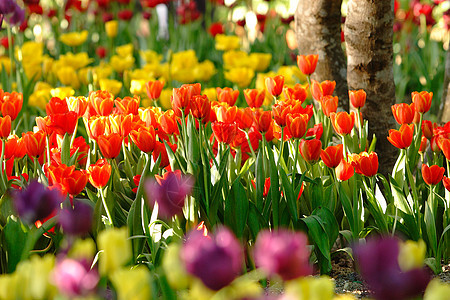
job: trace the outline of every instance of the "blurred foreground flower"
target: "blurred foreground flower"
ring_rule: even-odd
[[[260,233],[255,244],[255,264],[270,275],[278,274],[284,280],[289,280],[312,274],[312,268],[309,262],[309,251],[307,247],[307,237],[302,233],[298,233],[285,230],[280,230],[276,232],[265,231]]]
[[[205,286],[213,290],[219,290],[228,285],[238,276],[242,269],[243,257],[243,251],[238,241],[228,229],[224,228],[220,228],[212,237],[205,237],[201,231],[195,230],[189,234],[181,252],[181,257],[188,272],[201,279]]]
[[[37,181],[32,181],[26,188],[14,194],[14,204],[17,212],[22,220],[26,223],[31,224],[35,222],[46,218],[57,209],[57,208],[64,200],[60,192],[56,190],[51,190],[46,187]]]
[[[78,46],[82,44],[87,40],[88,36],[88,32],[89,31],[86,30],[79,32],[72,32],[60,35],[60,41],[65,45],[73,47]]]
[[[128,238],[128,232],[127,228],[123,228],[119,229],[115,228],[102,231],[98,237],[98,246],[99,250],[103,250],[99,258],[99,270],[100,274],[104,275],[111,274],[118,269],[129,262],[132,256],[131,244]]]
[[[375,299],[409,299],[412,297],[418,296],[424,292],[430,280],[430,276],[425,269],[419,268],[415,268],[402,273],[399,263],[399,243],[397,239],[391,238],[384,238],[382,239],[373,239],[355,249],[355,256],[358,263],[360,272],[362,276],[367,282],[374,294]]]
[[[61,210],[59,214],[59,219],[58,221],[65,233],[73,235],[79,235],[81,236],[87,234],[90,230],[92,225],[93,219],[93,210],[91,206],[81,201],[75,201],[73,207],[67,207]]]
[[[149,203],[152,207],[157,201],[159,210],[159,215],[164,218],[169,219],[181,213],[185,202],[186,196],[190,194],[193,186],[193,180],[191,176],[182,175],[180,170],[176,170],[175,172],[166,172],[162,177],[157,175],[155,179],[147,181],[145,185],[146,192]]]

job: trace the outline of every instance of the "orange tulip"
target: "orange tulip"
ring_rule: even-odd
[[[108,116],[112,111],[114,105],[113,94],[107,91],[94,91],[89,94],[89,110],[91,114],[95,114],[103,116]]]
[[[235,123],[226,123],[218,121],[211,124],[212,130],[216,139],[218,142],[222,142],[226,144],[230,144],[233,140],[237,134],[238,130],[237,124]]]
[[[187,86],[182,86],[179,88],[175,88],[173,89],[173,93],[171,97],[171,102],[172,108],[176,115],[180,117],[182,115],[181,112],[183,111],[185,116],[189,113],[190,105],[190,100],[193,94],[193,90],[191,87]]]
[[[337,166],[335,170],[336,174],[338,180],[343,181],[345,181],[351,178],[354,174],[354,167],[344,159],[342,159],[338,166]]]
[[[85,113],[88,106],[88,101],[84,96],[81,96],[77,97],[72,97],[66,98],[66,100],[68,107],[69,110],[72,111],[76,112],[78,117],[82,117]]]
[[[105,134],[106,127],[108,119],[107,117],[101,116],[92,116],[88,121],[87,131],[90,138],[96,140],[97,142],[98,137],[101,135]]]
[[[117,98],[115,100],[115,104],[119,114],[129,114],[138,115],[138,111],[140,103],[140,99],[137,95],[133,97],[124,97],[123,99]]]
[[[405,103],[401,103],[399,104],[395,104],[391,106],[392,112],[397,123],[401,125],[405,124],[409,124],[412,123],[414,118],[415,112],[414,104],[409,105]]]
[[[287,100],[300,101],[298,102],[303,103],[307,97],[307,92],[305,88],[300,84],[296,84],[293,88],[287,87],[286,86],[283,90],[284,95],[286,99]]]
[[[267,90],[272,96],[277,97],[282,93],[284,85],[284,76],[282,75],[278,75],[274,77],[267,77],[265,80],[266,88]]]
[[[122,145],[123,137],[121,136],[117,133],[112,133],[108,135],[102,135],[98,137],[98,145],[101,152],[104,158],[110,159],[115,158],[120,154],[121,147]]]
[[[46,105],[46,111],[47,115],[60,114],[61,114],[65,113],[69,111],[68,105],[66,100],[58,98],[59,97],[52,97]]]
[[[90,165],[88,170],[89,176],[89,181],[94,187],[99,188],[99,189],[105,187],[108,182],[110,178],[111,174],[111,166],[106,159],[99,159],[94,165]]]
[[[11,129],[11,117],[8,115],[4,116],[6,117],[0,117],[0,138],[2,139],[6,139],[10,135]]]
[[[423,135],[421,138],[421,142],[418,152],[420,153],[424,153],[426,150],[428,142],[428,139]]]
[[[315,163],[320,157],[322,144],[320,140],[319,139],[315,139],[307,140],[302,139],[301,141],[300,139],[299,149],[300,153],[306,162],[310,163]]]
[[[414,126],[412,123],[411,125],[403,124],[398,131],[393,129],[389,130],[389,135],[387,138],[391,143],[393,146],[402,149],[408,148],[411,144],[413,139],[414,130]]]
[[[433,93],[431,92],[421,91],[423,92],[412,92],[411,97],[412,95],[412,102],[413,102],[415,106],[415,110],[420,113],[425,113],[429,111],[431,106],[432,99]]]
[[[177,119],[178,119],[173,110],[169,110],[165,112],[159,117],[159,121],[161,128],[165,133],[170,135],[175,134],[179,134],[179,131],[177,123]]]
[[[148,81],[146,84],[147,95],[150,100],[155,100],[159,98],[162,90],[164,86],[164,81],[154,80],[156,81]]]
[[[218,102],[225,103],[226,103],[230,106],[233,106],[236,102],[239,95],[239,90],[233,90],[232,88],[226,87],[224,88],[216,88],[217,98]]]
[[[432,139],[432,142],[435,141],[440,150],[442,150],[443,153],[447,160],[450,160],[450,139],[441,134]]]
[[[218,105],[214,106],[214,109],[216,113],[216,117],[217,121],[228,123],[232,123],[235,122],[236,117],[238,109],[238,107],[234,106],[229,106],[225,103],[223,103]]]
[[[425,183],[429,185],[435,185],[437,184],[442,180],[445,170],[444,168],[437,165],[433,165],[429,167],[428,165],[424,164],[422,166],[422,176]]]
[[[304,114],[288,114],[287,117],[287,127],[289,131],[291,136],[294,138],[301,138],[305,135],[307,128],[308,123],[310,119],[308,115]]]
[[[23,94],[21,93],[14,92],[10,93],[7,92],[3,93],[3,99],[0,103],[1,112],[4,117],[6,116],[10,116],[12,121],[14,121],[17,117],[19,113],[22,108],[23,102]]]
[[[89,177],[86,171],[87,170],[74,170],[74,166],[71,167],[73,167],[72,172],[64,172],[64,178],[63,176],[62,181],[63,191],[64,191],[73,196],[75,196],[81,193],[85,187],[88,181],[88,177]]]
[[[321,150],[321,152],[320,156],[325,165],[330,168],[334,168],[338,166],[343,158],[343,146],[344,145],[341,144],[334,146],[328,146],[325,150]]]
[[[321,107],[323,112],[326,116],[330,116],[331,113],[335,113],[337,111],[338,103],[338,98],[339,97],[335,96],[327,95],[329,96],[325,96],[320,99]]]
[[[191,98],[191,112],[193,116],[193,117],[197,119],[203,123],[207,123],[209,121],[211,108],[211,103],[206,95],[196,95]]]
[[[423,135],[428,139],[431,139],[433,136],[434,135],[433,130],[434,127],[437,126],[435,122],[434,126],[431,121],[427,120],[423,120],[421,128],[422,130]]]
[[[43,154],[46,146],[46,134],[42,131],[41,130],[35,133],[31,132],[26,132],[28,133],[24,134],[23,139],[27,153],[30,157],[34,157],[35,158]]]
[[[273,121],[272,116],[270,111],[266,111],[256,110],[254,113],[256,127],[259,132],[264,133],[268,132],[272,125]]]
[[[166,149],[165,144],[158,141],[156,141],[154,150],[152,154],[153,160],[156,162],[161,155],[160,168],[164,168],[168,166],[169,166],[169,161],[168,154]],[[167,141],[168,146],[170,147],[173,152],[176,152],[177,146],[177,144],[171,144]]]
[[[349,91],[349,96],[350,102],[354,108],[358,109],[364,106],[366,101],[366,93],[364,90],[360,89],[361,90],[353,90]]]
[[[298,55],[297,58],[297,64],[302,73],[306,75],[311,75],[315,70],[319,57],[318,53],[313,55]]]
[[[245,89],[244,92],[244,96],[247,103],[249,107],[253,108],[257,108],[261,107],[265,99],[265,90],[251,89]]]
[[[106,131],[109,133],[117,133],[123,137],[125,137],[129,135],[133,125],[137,125],[136,124],[133,120],[133,115],[131,114],[126,115],[120,114],[116,114],[112,115],[109,115],[108,120],[110,122],[106,122],[106,124],[109,124],[109,130]]]
[[[254,119],[252,108],[248,107],[245,108],[237,110],[235,120],[239,127],[239,128],[244,130],[248,129],[252,126]]]
[[[336,82],[327,80],[320,83],[314,80],[312,80],[312,87],[311,85],[312,94],[313,98],[319,101],[324,97],[326,96],[330,96],[333,94],[336,84]]]
[[[337,134],[342,135],[346,135],[350,134],[354,126],[355,119],[355,115],[352,111],[350,115],[346,112],[342,112],[334,113],[332,112],[330,115],[331,122]]]
[[[354,168],[356,173],[369,177],[371,177],[377,174],[379,164],[377,155],[374,151],[369,154],[367,152],[363,152],[359,154],[352,154],[349,156],[349,160],[352,165]]]
[[[131,131],[130,135],[133,141],[138,147],[140,150],[146,153],[149,153],[154,150],[155,147],[156,135],[155,131],[153,127],[148,127],[150,128],[140,128],[139,130],[135,130]]]
[[[55,114],[49,115],[49,116],[46,122],[46,132],[54,132],[59,135],[64,136],[66,133],[70,135],[74,134],[74,130],[75,130],[78,119],[77,112],[69,111],[65,113]]]
[[[145,124],[145,126],[151,126],[155,127],[159,125],[158,122],[159,117],[162,113],[160,109],[161,108],[150,107],[148,108],[142,109],[142,107],[139,111],[139,114],[140,118]]]
[[[280,101],[277,101],[272,107],[272,112],[274,119],[279,126],[281,127],[285,127],[287,122],[287,114],[291,113],[292,107],[289,103]]]
[[[444,186],[446,190],[450,192],[450,178],[449,178],[445,176],[444,176],[442,180]]]

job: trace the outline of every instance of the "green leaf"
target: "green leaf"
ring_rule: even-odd
[[[232,228],[238,238],[242,237],[244,229],[246,225],[248,216],[249,208],[249,201],[244,188],[239,181],[235,181],[232,186],[231,191],[227,198],[225,202],[225,224],[231,228]]]
[[[61,160],[62,164],[64,164],[70,166],[69,164],[70,160],[70,138],[68,134],[66,133],[64,136],[61,148]]]
[[[281,197],[279,181],[278,169],[275,163],[273,152],[269,147],[267,152],[269,159],[270,181],[270,193],[272,205],[273,228],[277,228],[279,224],[280,212],[280,199]]]
[[[256,200],[257,208],[260,210],[264,209],[263,208],[263,200],[264,202],[263,196],[264,186],[265,180],[264,171],[264,158],[263,151],[259,151],[257,155],[256,163],[255,168],[256,184],[255,182],[256,188]]]
[[[289,213],[294,223],[297,223],[298,218],[297,205],[297,198],[294,194],[294,192],[291,183],[283,169],[284,168],[279,168],[279,172],[281,179],[283,189],[284,193],[284,197],[286,200],[287,205]]]
[[[345,215],[348,221],[350,228],[351,233],[352,231],[353,239],[355,238],[359,235],[359,231],[358,233],[355,232],[356,228],[354,228],[355,220],[358,217],[353,214],[353,209],[351,201],[341,183],[339,186],[339,196],[344,212]]]
[[[7,219],[7,222],[3,230],[3,233],[5,242],[6,252],[8,260],[8,273],[11,273],[15,271],[17,265],[20,261],[24,250],[26,246],[26,242],[28,237],[28,234],[19,220],[14,220],[10,215]]]
[[[397,182],[393,177],[389,175],[391,186],[392,195],[394,200],[394,205],[400,209],[402,211],[407,214],[412,215],[412,209],[409,204],[408,200],[407,200],[403,190]]]
[[[434,257],[435,255],[435,258],[438,252],[437,241],[437,234],[436,229],[435,218],[431,208],[430,207],[430,203],[426,201],[425,206],[424,221],[429,245],[428,245],[431,249]]]

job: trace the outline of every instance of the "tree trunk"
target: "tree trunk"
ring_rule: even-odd
[[[390,173],[397,157],[397,150],[387,141],[388,130],[395,128],[395,122],[390,108],[395,102],[395,87],[393,75],[393,40],[394,0],[375,1],[371,0],[348,0],[348,13],[345,24],[345,35],[347,50],[347,80],[349,88],[353,90],[362,89],[366,91],[367,95],[366,105],[361,109],[363,118],[369,121],[369,139],[374,133],[377,139],[376,151],[379,155],[380,165],[379,171],[383,174]]]
[[[443,89],[443,93],[441,101],[441,105],[440,114],[439,118],[440,122],[446,123],[450,121],[450,45],[447,51],[444,82]]]
[[[336,81],[335,95],[339,98],[340,107],[347,111],[349,107],[348,92],[346,77],[347,76],[345,56],[341,47],[341,12],[342,0],[299,0],[295,18],[296,33],[298,42],[299,54],[305,55],[312,54],[319,54],[319,61],[315,72],[312,77],[319,82],[326,80],[332,80]]]

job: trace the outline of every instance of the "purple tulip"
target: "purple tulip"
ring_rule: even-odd
[[[16,5],[15,9],[9,19],[9,23],[12,25],[22,24],[25,19],[25,10]]]
[[[17,4],[12,0],[3,0],[1,1],[0,2],[0,14],[6,15],[12,13],[13,13],[16,8]]]
[[[309,261],[310,252],[307,247],[307,238],[304,233],[290,231],[282,229],[282,230],[272,232],[268,231],[264,231],[260,233],[257,239],[254,252],[256,265],[265,271],[270,275],[278,274],[283,280],[289,280],[312,274],[312,268]]]
[[[204,236],[202,231],[192,231],[187,238],[181,252],[181,258],[185,265],[187,272],[199,278],[209,288],[213,290],[219,290],[232,282],[240,273],[242,269],[243,257],[243,250],[239,243],[232,233],[224,227],[217,230],[216,234],[212,237]]]
[[[90,230],[92,226],[93,215],[93,211],[91,206],[81,201],[75,201],[73,207],[67,207],[63,209],[59,212],[59,217],[58,221],[65,233],[72,235],[76,235],[81,236],[87,234]]]
[[[1,0],[0,3],[0,29],[2,24],[4,17],[7,17],[7,19],[11,25],[15,25],[20,24],[24,21],[25,17],[25,10],[20,7],[15,1],[11,0]]]
[[[81,261],[65,258],[57,262],[52,274],[53,283],[56,285],[61,293],[69,297],[84,296],[91,294],[96,288],[99,281],[99,276],[96,269],[90,269],[90,264],[86,261]]]
[[[151,206],[154,206],[155,200],[158,203],[159,215],[164,218],[169,219],[176,215],[181,214],[185,202],[186,196],[190,194],[193,186],[193,181],[192,177],[180,174],[182,173],[178,170],[174,172],[166,172],[163,177],[156,176],[156,180],[150,180],[145,183],[146,194]]]
[[[423,293],[430,280],[430,276],[425,269],[416,268],[406,272],[402,272],[398,263],[399,247],[398,240],[391,238],[384,238],[380,239],[374,239],[369,241],[364,245],[357,246],[354,251],[361,275],[368,284],[374,293],[374,297],[379,300],[396,299],[400,300],[407,299],[417,296]]]
[[[39,220],[43,220],[52,214],[64,200],[64,198],[59,191],[53,189],[52,191],[37,181],[33,180],[26,188],[16,192],[13,195],[15,208],[22,221],[29,224],[34,223]]]

